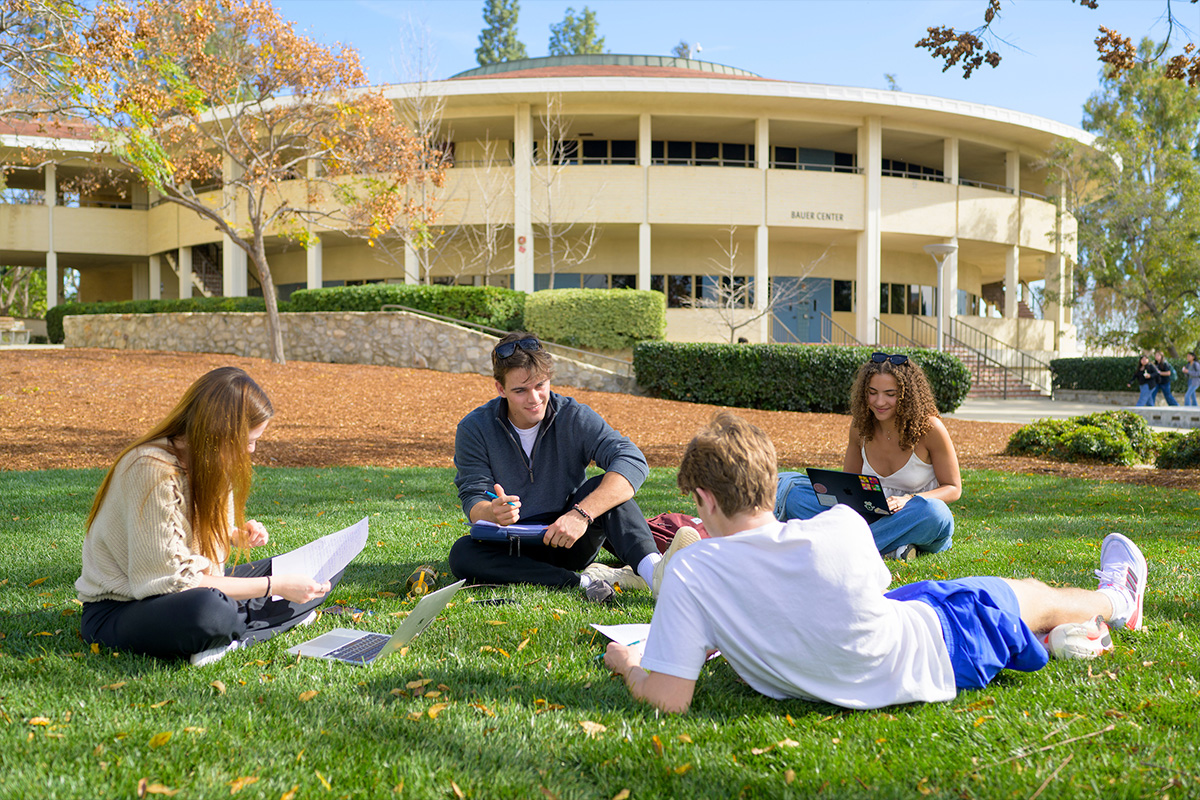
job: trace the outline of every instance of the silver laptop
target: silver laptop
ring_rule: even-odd
[[[341,628],[337,628],[287,651],[292,654],[338,661],[359,665],[365,665],[388,656],[405,646],[424,630],[446,606],[465,581],[461,580],[422,597],[392,636],[384,634]]]

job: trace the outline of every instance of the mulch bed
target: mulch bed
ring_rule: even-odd
[[[256,464],[294,467],[351,466],[452,467],[455,425],[464,415],[496,394],[491,376],[454,374],[391,367],[293,362],[281,366],[268,361],[224,355],[88,349],[0,351],[0,470],[106,467],[124,446],[168,413],[190,383],[207,370],[228,364],[244,368],[271,396],[276,414],[255,455]],[[1002,450],[1018,424],[947,419],[946,423],[963,468],[1045,474],[1200,489],[1200,470],[1166,470],[1071,464],[1002,455]],[[642,448],[652,466],[676,466],[690,437],[711,415],[716,407],[626,395],[603,393],[555,385],[555,390],[588,404]],[[849,420],[848,416],[741,409],[737,411],[766,431],[776,444],[781,468],[842,465]]]

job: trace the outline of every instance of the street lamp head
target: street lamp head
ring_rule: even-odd
[[[951,255],[957,251],[959,245],[951,243],[934,243],[923,246],[924,251],[939,261]]]

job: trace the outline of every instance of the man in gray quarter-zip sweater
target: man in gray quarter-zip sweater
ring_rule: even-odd
[[[659,555],[644,517],[633,496],[649,473],[643,453],[587,406],[550,390],[554,362],[536,337],[523,331],[504,336],[491,353],[498,397],[469,413],[458,425],[455,444],[456,484],[463,509],[470,522],[543,524],[549,526],[541,540],[522,540],[518,547],[506,542],[479,541],[465,535],[452,546],[448,560],[455,576],[482,583],[524,583],[562,587],[584,586],[603,582],[577,573],[589,565],[605,544],[649,584]],[[585,471],[593,461],[605,473],[587,480]],[[591,589],[589,597],[604,599]]]

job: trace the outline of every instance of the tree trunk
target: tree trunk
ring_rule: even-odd
[[[269,340],[271,359],[277,364],[286,364],[275,286],[264,253],[255,252],[250,254],[256,270],[263,292],[267,316],[267,332]]]

